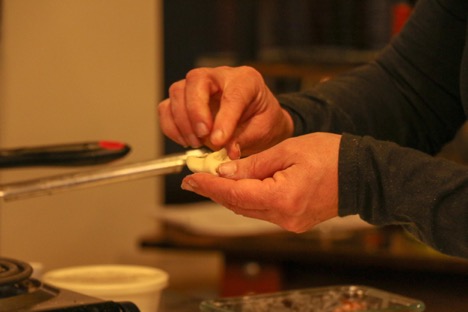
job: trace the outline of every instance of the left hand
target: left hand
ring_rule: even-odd
[[[341,135],[326,133],[315,133],[299,137],[288,139],[264,151],[239,160],[235,160],[221,165],[218,169],[219,176],[203,173],[198,173],[185,177],[182,183],[182,188],[197,193],[223,205],[238,214],[271,222],[293,232],[302,232],[308,230],[315,225],[338,215],[338,155]]]
[[[169,89],[169,98],[159,103],[158,108],[160,126],[165,135],[183,146],[191,146],[195,148],[205,145],[215,151],[225,147],[231,159],[238,159],[242,155],[249,155],[266,149],[293,135],[293,120],[287,111],[281,107],[279,102],[268,87],[260,73],[253,68],[244,66],[234,68],[223,66],[214,68],[199,68],[191,70],[184,79],[173,84]]]

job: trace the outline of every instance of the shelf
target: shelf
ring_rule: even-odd
[[[299,234],[284,232],[254,236],[223,237],[195,234],[177,226],[166,224],[162,236],[148,237],[141,239],[141,247],[146,248],[162,248],[196,250],[209,250],[220,251],[227,257],[233,259],[251,259],[256,261],[318,263],[325,262],[348,266],[364,266],[383,267],[401,270],[411,270],[461,274],[468,274],[468,261],[443,255],[418,242],[398,228],[377,228],[369,230],[358,230],[345,237],[323,237],[316,233],[310,232]]]

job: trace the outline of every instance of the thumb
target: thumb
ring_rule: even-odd
[[[227,162],[220,165],[217,170],[220,177],[222,177],[236,180],[243,179],[258,179],[262,180],[266,178],[271,177],[277,172],[286,169],[290,165],[285,158],[281,156],[281,153],[276,153],[274,148],[271,148],[260,153],[252,155],[242,159]]]

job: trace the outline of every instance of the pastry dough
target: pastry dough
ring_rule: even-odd
[[[232,160],[228,157],[226,149],[221,149],[221,150],[205,155],[201,157],[193,156],[188,156],[186,164],[191,171],[195,173],[201,172],[210,173],[214,175],[218,175],[217,169],[221,163],[227,162]]]

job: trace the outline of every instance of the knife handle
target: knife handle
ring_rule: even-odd
[[[129,153],[131,149],[128,145],[120,142],[108,141],[93,141],[87,142],[27,147],[8,149],[0,149],[0,168],[28,167],[33,166],[81,166],[103,164],[116,160],[123,157]]]

